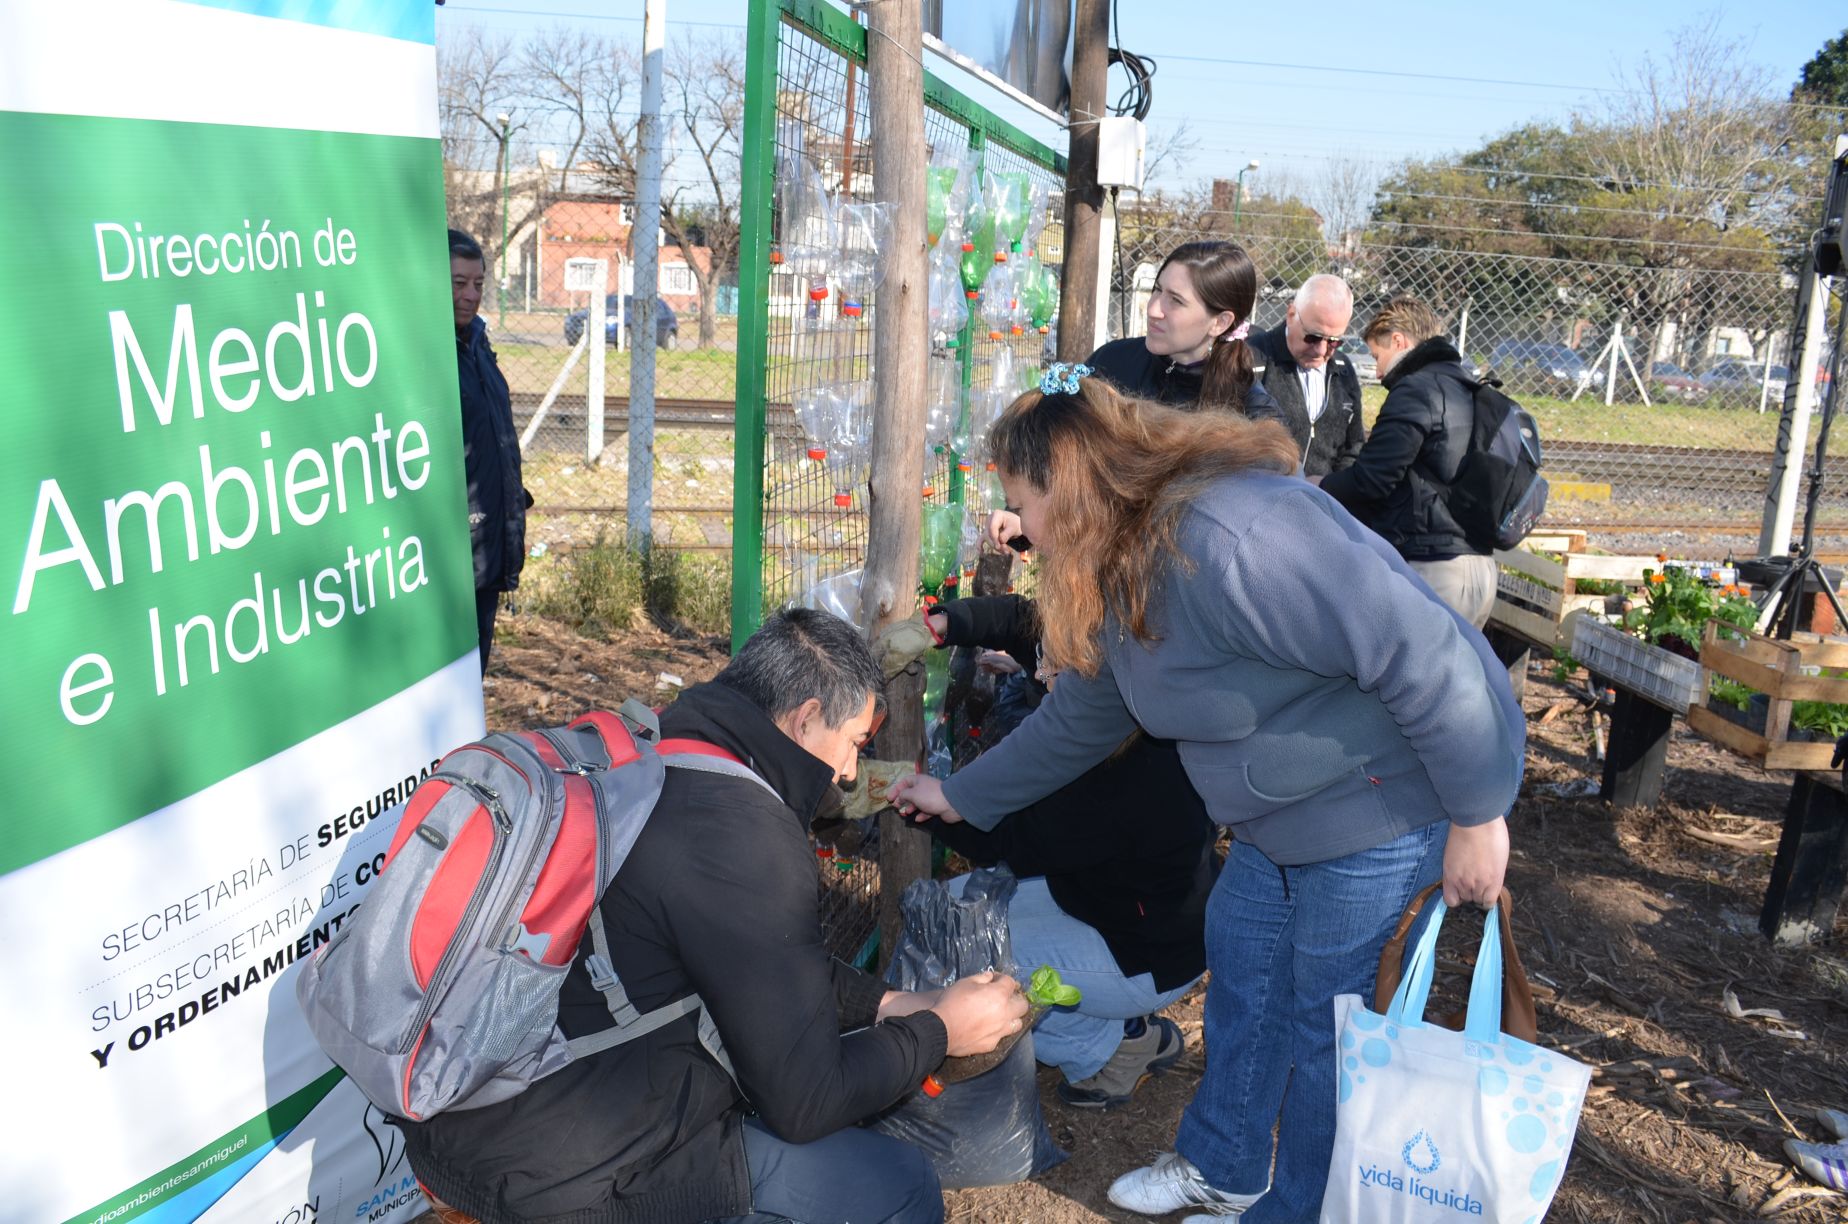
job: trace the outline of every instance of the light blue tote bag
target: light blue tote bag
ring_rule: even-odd
[[[1321,1224],[1458,1224],[1479,1219],[1507,1224],[1537,1224],[1544,1216],[1560,1183],[1590,1080],[1589,1066],[1501,1031],[1503,957],[1498,927],[1500,908],[1489,910],[1471,987],[1464,1032],[1453,1032],[1424,1021],[1445,906],[1440,897],[1384,1015],[1369,1010],[1359,995],[1343,994],[1334,999],[1338,1062],[1337,1129]]]

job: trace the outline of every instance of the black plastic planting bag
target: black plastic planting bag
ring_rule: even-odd
[[[1052,1168],[1067,1157],[1051,1140],[1040,1105],[1031,1032],[1022,1036],[997,1066],[971,1078],[945,1085],[935,1098],[919,1091],[871,1124],[871,1128],[913,1144],[928,1155],[945,1189],[1011,1184]],[[900,905],[906,923],[887,973],[888,983],[900,991],[934,990],[962,977],[990,970],[1014,973],[1007,929],[1007,908],[1017,882],[1004,868],[979,870],[970,877],[961,900],[941,881],[916,881],[907,888]]]

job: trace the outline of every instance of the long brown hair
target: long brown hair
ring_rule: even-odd
[[[1255,305],[1258,275],[1254,262],[1243,248],[1228,241],[1212,240],[1186,243],[1168,254],[1156,276],[1174,264],[1187,269],[1195,294],[1210,313],[1231,312],[1241,325],[1250,322]],[[1213,342],[1205,361],[1199,407],[1231,408],[1242,413],[1254,376],[1252,351],[1243,339],[1228,339],[1229,333]]]
[[[1228,413],[1184,411],[1120,395],[1104,379],[1082,377],[1077,393],[1023,393],[1000,417],[990,431],[990,455],[1000,469],[1046,493],[1049,538],[1038,588],[1044,652],[1053,666],[1095,676],[1102,661],[1101,633],[1107,613],[1115,616],[1138,640],[1148,640],[1150,595],[1166,566],[1189,564],[1178,552],[1176,533],[1181,513],[1213,480],[1242,471],[1295,472],[1299,456],[1289,433],[1279,424]]]

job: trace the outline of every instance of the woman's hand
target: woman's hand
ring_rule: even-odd
[[[943,792],[941,781],[926,774],[914,774],[894,781],[888,789],[887,799],[901,815],[914,817],[921,820],[934,815],[948,823],[960,822],[962,818],[949,803]]]
[[[1472,902],[1487,908],[1496,904],[1502,891],[1510,850],[1506,819],[1498,818],[1485,824],[1465,827],[1453,824],[1449,831],[1443,869],[1444,898],[1447,905],[1453,907],[1464,902]]]
[[[1008,541],[1022,534],[1022,524],[1019,516],[1013,512],[1005,509],[997,509],[991,512],[988,523],[988,537],[997,549],[1004,552],[1009,551]]]

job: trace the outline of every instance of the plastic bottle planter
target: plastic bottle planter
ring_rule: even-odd
[[[955,238],[961,235],[971,182],[975,168],[962,158],[950,158],[940,155],[933,158],[926,177],[926,203],[927,241],[934,249],[947,237]]]
[[[843,317],[855,320],[862,318],[867,304],[880,284],[882,268],[880,254],[888,242],[890,221],[889,210],[883,203],[841,205],[837,210],[838,253],[836,260],[836,275],[840,290],[840,310]]]
[[[1021,303],[1020,279],[1018,265],[1000,264],[994,267],[986,281],[982,301],[982,317],[990,339],[995,340],[1024,334],[1027,318]]]
[[[993,233],[986,247],[992,251],[994,263],[1007,263],[1010,251],[1017,251],[1026,229],[1031,199],[1030,182],[1025,172],[1001,172],[988,171],[984,188],[985,203],[993,218]]]
[[[838,397],[832,387],[801,388],[793,397],[793,409],[806,440],[805,455],[807,459],[818,462],[827,460],[828,442],[836,431],[839,412]]]
[[[936,347],[953,348],[960,345],[962,332],[970,317],[954,249],[940,248],[932,258],[929,271],[927,315],[933,343]]]
[[[959,504],[924,505],[920,530],[920,579],[926,592],[935,595],[957,574],[962,540],[962,529],[966,514]]]
[[[845,510],[853,505],[853,492],[863,483],[871,437],[872,384],[869,380],[845,385],[838,389],[836,425],[828,449],[828,460],[834,481],[834,505]]]
[[[965,292],[972,297],[979,293],[991,267],[996,221],[993,212],[988,209],[981,195],[972,190],[964,225],[964,240],[961,247],[961,278]]]
[[[1581,614],[1574,619],[1571,653],[1591,672],[1650,702],[1685,717],[1690,705],[1703,703],[1705,690],[1700,663],[1670,652],[1588,615]]]

